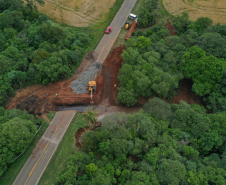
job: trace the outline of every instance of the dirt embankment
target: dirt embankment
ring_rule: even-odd
[[[81,137],[86,131],[91,130],[93,131],[94,130],[99,127],[101,127],[101,123],[97,122],[99,123],[95,123],[93,127],[93,128],[88,127],[84,128],[78,130],[75,135],[76,141],[76,147],[78,147],[82,148],[82,138]]]
[[[66,80],[62,81],[56,82],[51,83],[46,86],[37,85],[25,88],[21,91],[16,93],[16,95],[6,107],[8,109],[18,108],[23,110],[27,110],[29,113],[41,115],[47,113],[47,112],[56,110],[57,105],[64,105],[85,104],[89,104],[90,100],[90,94],[86,93],[87,94],[79,94],[73,93],[71,88],[69,87],[71,82],[77,79],[77,77],[89,67],[97,58],[97,54],[93,52],[89,52],[91,53],[87,53],[78,69],[76,70],[74,75],[70,78]],[[97,91],[93,98],[95,103],[99,103],[101,100],[103,89],[103,78],[100,71],[96,76],[95,79],[97,82]],[[48,93],[48,97],[46,96]],[[56,95],[57,92],[57,97]]]
[[[118,48],[114,48],[105,61],[103,65],[103,67],[102,72],[103,70],[104,85],[102,99],[100,105],[107,106],[117,105],[117,98],[118,92],[117,88],[119,87],[119,82],[117,77],[119,74],[119,70],[121,67],[122,59],[121,54],[122,54],[124,49],[127,49],[124,47],[116,47]]]

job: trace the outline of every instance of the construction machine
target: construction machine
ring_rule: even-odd
[[[127,21],[125,25],[125,28],[126,30],[130,28],[132,24],[130,21]]]
[[[93,94],[96,94],[96,81],[89,81],[89,90],[91,93],[91,99],[90,104],[94,104],[93,98]]]

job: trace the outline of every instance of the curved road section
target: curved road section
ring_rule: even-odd
[[[110,26],[111,26],[112,30],[109,34],[105,34],[103,37],[95,50],[95,51],[98,55],[98,57],[96,61],[97,62],[103,63],[109,52],[122,28],[129,15],[135,4],[137,0],[125,0],[120,9],[113,20]]]
[[[34,185],[38,184],[39,181],[48,164],[56,150],[62,138],[74,116],[76,112],[77,111],[59,111],[61,112],[57,112],[54,118],[42,137],[36,145],[35,149],[32,152],[31,156],[30,156],[17,177],[13,184],[14,185]]]

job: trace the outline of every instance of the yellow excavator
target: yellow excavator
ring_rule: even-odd
[[[126,30],[130,28],[132,24],[130,21],[127,21],[125,25],[125,28]]]
[[[91,93],[91,99],[90,104],[94,104],[93,98],[93,94],[96,94],[96,81],[89,81],[89,90]]]

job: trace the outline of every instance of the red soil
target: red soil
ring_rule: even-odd
[[[174,28],[169,21],[168,19],[167,22],[164,26],[170,31],[170,35],[173,36],[177,34],[175,30],[174,29]],[[171,19],[172,19],[172,18],[171,17]]]
[[[119,82],[117,77],[119,74],[119,70],[121,67],[122,59],[121,55],[124,49],[127,49],[124,47],[116,47],[118,48],[114,48],[112,52],[110,53],[108,57],[105,61],[103,65],[104,86],[104,87],[101,105],[109,106],[112,105],[117,105],[117,98],[118,92],[117,88],[119,87]]]
[[[64,105],[85,104],[89,104],[90,100],[90,94],[79,94],[73,93],[71,88],[69,87],[71,82],[77,79],[77,77],[89,67],[95,60],[97,56],[94,52],[89,52],[91,53],[87,53],[78,69],[76,70],[74,75],[70,78],[66,80],[62,81],[56,82],[51,83],[46,86],[36,85],[31,87],[27,87],[27,88],[21,91],[16,93],[16,95],[6,107],[7,110],[10,109],[18,108],[22,110],[26,110],[33,114],[37,114],[42,115],[46,113],[51,111],[56,110],[57,105]],[[95,103],[98,104],[101,100],[103,88],[103,76],[101,75],[101,71],[96,75],[95,79],[97,82],[97,91],[93,98]],[[57,92],[58,96],[55,96]],[[48,94],[48,97],[45,95]]]
[[[21,91],[16,93],[16,95],[7,106],[6,109],[18,108],[22,110],[26,110],[33,114],[37,114],[46,117],[45,114],[51,111],[56,110],[57,105],[65,105],[86,104],[90,104],[90,94],[79,94],[73,93],[71,88],[69,87],[71,82],[77,79],[77,77],[89,67],[96,60],[97,54],[92,52],[86,54],[81,64],[72,77],[66,80],[57,82],[51,83],[46,86],[36,85],[25,89]],[[113,49],[103,64],[102,70],[96,75],[95,79],[97,83],[97,92],[93,97],[95,104],[99,104],[105,106],[117,106],[117,99],[119,83],[117,76],[119,75],[119,70],[121,67],[122,59],[121,55],[125,47],[119,47]],[[179,103],[180,100],[183,100],[190,104],[195,103],[201,103],[200,99],[191,92],[191,88],[192,84],[188,80],[184,80],[180,85],[180,89],[178,95],[172,98],[172,103]],[[176,33],[168,20],[166,24],[165,23],[166,28],[170,30],[170,35],[175,35]],[[138,106],[144,105],[148,100],[142,97],[138,99]],[[45,96],[48,92],[48,97]],[[57,92],[58,96],[55,95]],[[168,101],[164,99],[164,101]]]
[[[80,129],[76,132],[75,136],[76,140],[76,147],[78,147],[82,148],[82,142],[80,142],[79,137],[80,139],[83,134],[84,133],[89,130],[94,130],[99,127],[101,127],[101,123],[98,122],[97,124],[96,122],[92,129],[87,127],[85,128]]]

